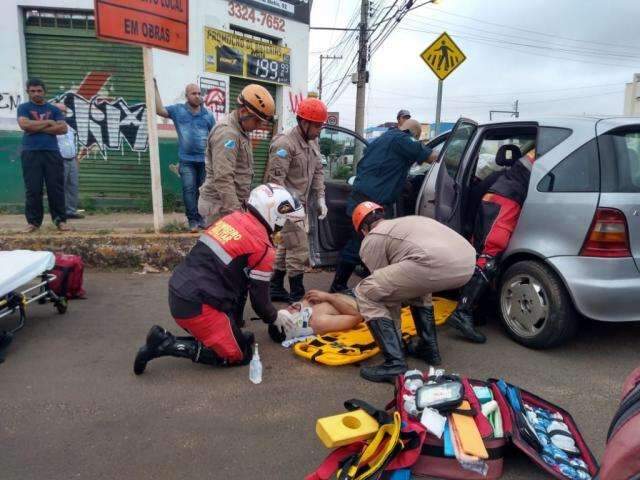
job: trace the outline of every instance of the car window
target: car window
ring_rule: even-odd
[[[364,143],[352,135],[344,132],[326,128],[322,130],[319,140],[321,154],[326,160],[323,165],[325,180],[336,180],[343,181],[354,175],[353,165],[361,158],[366,147]]]
[[[551,127],[540,127],[538,131],[538,135],[536,153],[536,157],[540,157],[545,154],[568,138],[572,134],[572,130],[567,128]]]
[[[411,168],[409,174],[411,176],[415,176],[422,175],[426,174],[432,165],[426,162],[425,162],[420,165],[414,163]],[[445,137],[441,142],[434,146],[432,146],[432,150],[438,155],[439,155],[445,143],[446,139]],[[422,142],[426,144],[429,142]]]
[[[640,126],[616,130],[603,135],[601,144],[604,148],[600,151],[603,164],[603,192],[640,192]]]
[[[536,127],[526,127],[521,130],[503,129],[490,130],[484,133],[482,142],[480,146],[474,176],[481,180],[487,178],[491,173],[505,169],[506,167],[497,165],[496,160],[496,155],[500,147],[504,145],[516,145],[521,151],[524,154],[534,147],[536,139]]]
[[[552,169],[538,184],[538,191],[545,192],[595,192],[599,191],[600,178],[600,171],[598,159],[596,139],[593,139],[573,152]]]
[[[469,123],[461,123],[453,132],[446,145],[446,150],[444,151],[442,160],[451,178],[455,178],[457,173],[467,146],[476,129],[476,125]]]

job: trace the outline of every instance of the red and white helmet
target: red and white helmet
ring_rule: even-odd
[[[259,215],[266,223],[270,227],[271,231],[277,231],[277,227],[282,228],[287,220],[294,222],[300,222],[304,220],[305,216],[304,208],[296,195],[283,186],[271,183],[258,186],[251,191],[248,201],[248,205],[253,209],[254,213]]]

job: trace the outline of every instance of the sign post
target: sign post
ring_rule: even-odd
[[[438,84],[435,126],[435,136],[439,135],[440,129],[442,95],[443,81],[462,63],[466,60],[466,56],[445,31],[430,45],[419,55],[438,78]]]
[[[188,46],[189,0],[180,0],[163,2],[143,0],[95,0],[96,36],[102,40],[141,45],[143,50],[144,82],[150,165],[152,201],[155,233],[159,232],[164,223],[162,190],[157,129],[152,47],[159,48],[182,54],[188,55]]]

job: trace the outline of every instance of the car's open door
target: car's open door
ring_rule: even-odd
[[[463,174],[461,167],[463,160],[477,128],[477,123],[466,118],[462,118],[456,123],[438,157],[438,163],[431,168],[424,181],[416,205],[416,214],[426,216],[435,219],[455,230],[460,232],[462,228],[462,216],[460,210],[461,194]]]
[[[350,237],[353,229],[351,220],[346,214],[346,205],[351,189],[348,179],[355,174],[352,167],[360,159],[355,156],[361,156],[368,142],[354,132],[345,128],[326,125],[322,132],[319,140],[321,153],[326,160],[324,167],[326,198],[329,214],[324,220],[318,220],[315,198],[311,198],[308,207],[309,229],[310,265],[315,266],[335,265],[338,253]]]

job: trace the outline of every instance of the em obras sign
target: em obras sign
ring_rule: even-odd
[[[290,85],[290,48],[255,40],[205,26],[205,72],[219,73],[274,83]]]

